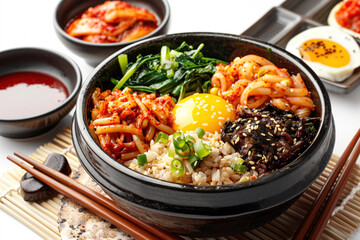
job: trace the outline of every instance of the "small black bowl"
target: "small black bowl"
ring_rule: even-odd
[[[57,35],[63,44],[72,51],[84,59],[89,65],[95,66],[98,64],[111,54],[124,47],[144,39],[166,33],[170,16],[170,7],[167,0],[133,0],[127,1],[129,4],[149,10],[158,18],[158,28],[149,34],[141,38],[132,41],[120,43],[90,43],[71,36],[65,32],[65,29],[70,20],[88,8],[93,7],[104,2],[106,0],[61,0],[56,8],[54,16],[54,25]]]
[[[0,76],[16,72],[22,72],[27,71],[44,73],[53,76],[62,82],[68,90],[69,96],[61,105],[45,113],[26,118],[16,119],[0,119],[0,135],[11,138],[26,138],[35,136],[43,133],[55,127],[58,122],[71,111],[75,104],[82,84],[82,78],[80,70],[77,64],[70,58],[60,53],[44,49],[36,48],[20,48],[16,49],[12,49],[0,52]]]
[[[335,130],[328,93],[319,78],[304,62],[280,48],[275,46],[255,39],[226,34],[208,33],[183,33],[152,38],[127,47],[117,52],[105,60],[90,74],[82,88],[79,96],[73,121],[72,135],[75,148],[82,165],[91,176],[118,205],[133,215],[146,222],[177,234],[199,237],[207,237],[224,236],[249,230],[265,223],[280,215],[312,184],[325,168],[331,156],[334,145]],[[99,78],[120,72],[117,56],[122,53],[128,54],[129,61],[133,61],[138,54],[146,55],[150,53],[158,53],[164,44],[174,49],[184,41],[196,47],[203,42],[205,46],[202,50],[205,56],[231,61],[236,57],[251,54],[256,54],[272,60],[276,66],[287,69],[290,74],[300,73],[311,94],[316,107],[315,115],[321,119],[319,130],[311,145],[297,158],[292,162],[278,170],[255,180],[236,184],[217,186],[199,186],[171,183],[140,174],[122,165],[109,156],[92,137],[88,129],[89,111],[91,107],[91,94],[95,88],[99,86]]]

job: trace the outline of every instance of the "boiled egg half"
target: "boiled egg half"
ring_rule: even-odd
[[[323,26],[319,27],[315,27],[302,32],[291,39],[286,46],[286,50],[304,60],[315,72],[319,77],[330,80],[340,82],[344,80],[351,75],[356,68],[360,66],[360,48],[356,41],[349,35],[337,28],[329,26]]]
[[[176,131],[192,131],[199,127],[208,132],[216,132],[220,133],[220,131],[225,122],[228,120],[235,121],[235,110],[232,104],[228,103],[227,101],[220,97],[216,95],[204,93],[199,93],[187,97],[178,102],[175,106],[173,110],[173,115],[175,119],[173,127]]]

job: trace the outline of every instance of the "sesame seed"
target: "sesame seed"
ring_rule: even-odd
[[[243,133],[243,136],[247,137],[246,133]]]
[[[273,136],[273,134],[272,134],[269,132],[268,131],[268,135]]]
[[[246,149],[248,145],[246,144],[244,146]]]
[[[257,123],[255,124],[259,124],[260,122],[260,120],[259,120],[255,122]]]
[[[251,151],[248,151],[248,156],[252,155],[251,154]]]
[[[201,125],[205,126],[208,126],[208,123],[204,123]]]
[[[257,154],[258,157],[261,158],[262,158],[262,155],[261,154]]]
[[[271,146],[275,146],[275,143],[272,143]]]
[[[265,134],[263,133],[260,134],[263,136],[265,136]]]
[[[253,165],[256,163],[253,161],[249,161],[250,164]]]
[[[268,116],[263,114],[263,115],[260,116],[264,118],[268,117]]]
[[[219,120],[224,120],[226,118],[222,117],[218,117]]]
[[[270,141],[272,140],[268,138],[268,139],[265,140]]]
[[[255,170],[255,167],[253,166],[250,168],[253,170]]]
[[[240,141],[240,137],[238,136],[235,142],[236,143],[238,143]]]
[[[273,157],[275,158],[273,159],[278,160],[278,157],[276,156]]]
[[[231,140],[231,144],[234,145],[235,145],[234,140]]]

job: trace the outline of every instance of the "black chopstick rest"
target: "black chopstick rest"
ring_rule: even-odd
[[[30,173],[25,173],[21,179],[20,184],[21,193],[24,200],[32,202],[45,200],[52,197],[56,195],[56,191],[55,191],[37,179]],[[71,169],[69,164],[65,156],[61,154],[55,153],[50,153],[43,164],[57,171],[61,172],[66,175],[71,175]]]

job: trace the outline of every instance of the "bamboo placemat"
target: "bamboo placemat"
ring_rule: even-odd
[[[18,167],[15,167],[2,175],[0,179],[0,208],[35,232],[44,239],[61,239],[58,228],[58,216],[61,200],[63,196],[59,194],[55,197],[46,201],[34,203],[26,202],[22,199],[19,189],[19,181],[25,171]],[[237,235],[218,238],[206,238],[209,239],[228,240],[257,239],[290,239],[306,214],[315,198],[338,160],[338,156],[332,156],[328,165],[321,175],[300,197],[291,207],[276,219],[266,224],[251,231]],[[344,189],[338,206],[334,211],[321,238],[322,239],[349,239],[359,226],[360,222],[360,166],[356,165],[350,179]],[[50,153],[54,152],[64,154],[67,158],[73,170],[77,170],[79,166],[79,162],[72,144],[71,133],[71,129],[67,127],[64,131],[56,136],[53,141],[37,148],[35,152],[29,156],[42,163]]]

